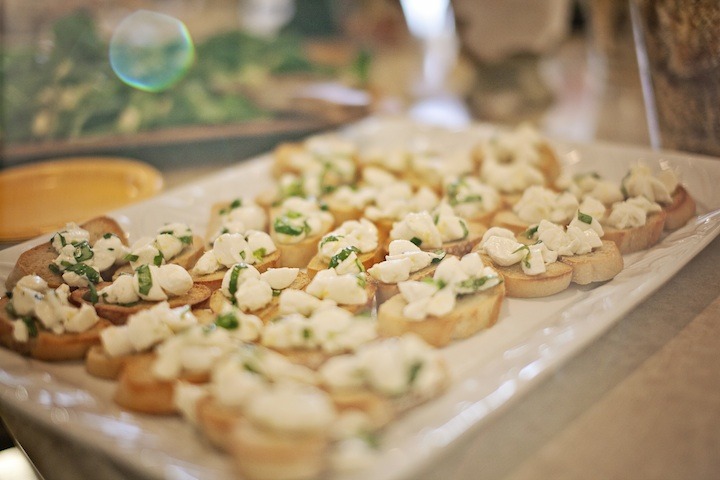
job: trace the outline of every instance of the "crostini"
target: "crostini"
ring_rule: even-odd
[[[394,296],[382,304],[378,310],[378,331],[381,336],[397,336],[409,332],[419,335],[429,344],[440,347],[449,344],[452,340],[466,338],[483,329],[491,326],[497,322],[505,292],[503,280],[496,270],[484,264],[478,253],[470,253],[461,258],[447,255],[438,265],[432,279],[428,278],[421,281],[406,281],[398,284],[400,294]]]
[[[65,228],[53,234],[49,240],[20,254],[13,269],[8,276],[5,285],[7,291],[11,291],[18,280],[27,275],[37,275],[47,282],[49,288],[56,288],[67,281],[64,276],[71,282],[87,285],[89,274],[96,282],[102,279],[109,280],[117,267],[126,262],[125,257],[128,243],[126,234],[117,222],[110,217],[102,216],[90,220],[79,226],[74,223],[67,224]]]
[[[76,307],[68,301],[70,291],[66,283],[52,289],[45,280],[36,275],[27,275],[16,281],[12,291],[12,297],[0,298],[0,343],[7,348],[39,360],[52,361],[73,360],[82,359],[90,348],[100,342],[100,333],[110,325],[109,321],[99,317],[93,306],[87,305]]]

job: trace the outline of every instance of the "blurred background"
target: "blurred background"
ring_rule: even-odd
[[[341,125],[375,113],[409,113],[427,121],[454,124],[475,120],[511,124],[531,120],[549,135],[578,140],[604,139],[642,143],[648,142],[626,1],[616,0],[526,2],[522,0],[252,0],[68,0],[64,2],[4,0],[2,15],[2,166],[44,158],[80,154],[123,154],[161,166],[191,162],[200,156],[215,162],[233,161],[271,148],[278,141]],[[633,128],[618,128],[617,115],[622,115]],[[163,27],[163,38],[142,32]],[[171,48],[178,61],[169,64]],[[143,44],[143,50],[122,47]]]
[[[408,114],[422,121],[452,126],[477,121],[511,125],[531,121],[549,136],[578,141],[606,140],[647,145],[648,136],[627,0],[542,0],[79,0],[47,1],[5,0],[0,5],[2,44],[0,71],[0,167],[4,169],[49,158],[111,154],[135,158],[154,165],[164,173],[175,172],[169,187],[209,170],[269,150],[281,140],[296,139],[317,131],[335,128],[374,114]],[[34,478],[34,473],[0,425],[0,471],[4,480]]]

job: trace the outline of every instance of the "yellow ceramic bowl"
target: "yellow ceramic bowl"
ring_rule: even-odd
[[[163,180],[159,171],[149,165],[133,160],[114,157],[78,157],[41,162],[0,171],[0,242],[15,242],[57,230],[70,221],[80,222],[114,209],[154,195],[162,189]]]

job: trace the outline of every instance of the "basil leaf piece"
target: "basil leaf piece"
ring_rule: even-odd
[[[147,265],[141,265],[136,269],[136,273],[138,277],[139,293],[143,295],[147,295],[150,291],[152,287],[153,283],[152,278],[150,267]]]
[[[75,249],[73,253],[73,256],[77,264],[93,258],[94,254],[91,248],[89,243],[86,241],[82,241],[75,245]]]
[[[358,248],[354,246],[349,246],[342,249],[330,259],[329,268],[335,268],[345,260],[353,253],[359,254],[360,252]]]
[[[437,256],[431,260],[431,265],[436,265],[440,263],[445,257],[447,253],[443,250],[438,250],[433,253]]]
[[[253,255],[257,261],[261,262],[263,258],[267,255],[267,251],[266,248],[262,247],[253,251]]]
[[[422,241],[420,238],[416,237],[412,237],[409,241],[419,247],[422,243]]]
[[[481,277],[471,278],[458,283],[458,287],[463,289],[467,289],[475,292],[482,288],[487,282],[497,277],[493,276],[485,276]]]
[[[78,263],[78,264],[67,266],[66,271],[72,272],[87,279],[90,283],[95,284],[100,283],[100,276],[98,272],[93,268],[83,263]]]
[[[228,289],[233,298],[238,288],[238,282],[240,274],[244,269],[248,268],[246,264],[240,263],[234,265],[231,272],[229,284]]]
[[[327,235],[322,238],[322,239],[320,243],[320,247],[321,247],[330,242],[336,242],[343,237],[339,237],[334,235]]]
[[[153,264],[158,267],[160,267],[163,263],[164,258],[163,254],[159,250],[157,256],[156,254],[153,260]]]
[[[296,227],[289,222],[290,217],[282,216],[276,218],[273,225],[274,230],[279,233],[292,236],[298,236],[302,235],[305,231],[304,227]]]
[[[233,330],[238,328],[240,324],[237,318],[234,313],[230,312],[223,314],[219,315],[215,320],[215,324],[220,327],[229,330]]]
[[[408,385],[412,386],[416,381],[420,371],[424,364],[420,361],[415,361],[410,367],[408,373]]]
[[[530,239],[534,237],[537,233],[538,231],[539,225],[536,225],[526,230],[523,235],[527,238]]]
[[[579,211],[578,212],[578,220],[579,220],[584,223],[588,224],[592,224],[593,217],[591,215],[585,214]]]
[[[28,335],[33,338],[38,336],[38,329],[37,324],[33,318],[28,316],[25,316],[20,319],[26,326],[28,331]]]
[[[139,258],[139,256],[134,254],[127,254],[124,258],[124,260],[131,262],[136,262]]]

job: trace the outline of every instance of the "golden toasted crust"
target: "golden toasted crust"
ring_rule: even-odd
[[[556,262],[546,265],[547,271],[541,274],[535,275],[528,275],[523,272],[520,263],[509,266],[499,266],[495,264],[489,256],[485,254],[481,254],[484,263],[491,265],[501,274],[504,280],[506,296],[516,298],[533,298],[549,296],[558,293],[567,289],[572,279],[573,270],[571,266],[560,262]]]
[[[232,435],[235,428],[242,417],[242,408],[228,406],[218,402],[212,395],[208,395],[198,400],[196,404],[195,410],[198,426],[202,432],[214,446],[222,450],[230,451],[229,447],[232,441]]]
[[[50,270],[49,266],[59,255],[48,241],[30,249],[22,253],[19,257],[5,284],[6,290],[10,291],[21,278],[27,275],[37,275],[45,280],[50,288],[56,288],[63,283],[62,276]],[[110,233],[117,235],[123,243],[127,245],[127,236],[118,223],[110,217],[103,216],[89,220],[80,226],[89,232],[90,236],[89,240],[92,245],[105,234]],[[115,269],[102,273],[104,278],[109,279]]]
[[[155,360],[155,355],[138,355],[127,361],[119,376],[116,390],[113,399],[120,406],[126,409],[144,413],[160,415],[168,415],[178,413],[174,401],[175,381],[161,380],[154,375],[152,367]],[[209,374],[185,374],[179,379],[192,383],[206,383],[209,379]]]
[[[279,242],[276,233],[271,229],[270,236],[280,252],[280,256],[279,267],[286,267],[305,268],[316,253],[318,243],[326,233],[330,231],[331,226],[324,231],[316,235],[308,237],[297,243],[290,244]]]
[[[587,254],[575,256],[564,256],[559,258],[559,261],[572,267],[572,282],[582,285],[610,280],[623,270],[624,264],[623,258],[617,246],[614,242],[604,239],[602,247],[598,248]]]
[[[93,304],[99,316],[108,319],[115,325],[124,324],[129,316],[141,310],[153,307],[160,302],[140,301],[130,306],[105,303],[100,299],[97,303]],[[180,296],[170,297],[167,301],[171,308],[187,305],[193,306],[200,304],[204,301],[209,298],[211,293],[209,288],[203,285],[194,284],[186,294]],[[93,303],[86,299],[90,289],[85,288],[81,288],[72,292],[69,299],[76,304],[86,303],[91,304]],[[97,291],[110,284],[106,283],[97,285]]]
[[[685,225],[689,220],[695,216],[696,204],[692,197],[683,186],[679,184],[672,196],[673,201],[670,205],[662,207],[666,214],[666,218],[664,228],[666,230],[675,230]]]
[[[650,248],[658,243],[663,232],[666,218],[666,213],[663,211],[648,215],[646,223],[643,226],[625,229],[618,229],[603,225],[604,233],[603,239],[615,242],[622,254],[627,254]]]
[[[297,434],[273,431],[259,427],[245,419],[240,419],[237,424],[232,434],[232,439],[229,443],[231,452],[237,466],[243,477],[253,480],[301,480],[317,478],[320,473],[325,469],[327,458],[326,451],[329,445],[328,432]]]
[[[518,235],[525,231],[531,226],[530,223],[523,221],[516,213],[511,210],[501,210],[494,215],[490,224],[497,227],[505,228],[511,231],[516,235]]]
[[[112,357],[105,352],[102,344],[97,344],[92,346],[88,351],[85,357],[85,370],[90,374],[96,377],[111,380],[116,380],[127,363],[131,361],[135,358],[141,355],[152,355],[148,353],[125,355],[117,357]]]
[[[45,330],[38,326],[38,335],[30,338],[27,342],[19,342],[14,338],[12,320],[5,309],[9,299],[3,297],[0,301],[0,344],[19,353],[39,360],[50,361],[76,360],[84,358],[86,353],[91,347],[100,343],[99,333],[111,324],[107,320],[100,318],[96,325],[86,331],[78,333],[68,333],[58,334]]]
[[[402,295],[398,294],[388,300],[378,308],[378,334],[385,337],[398,336],[408,332],[416,333],[428,343],[439,348],[448,344],[453,340],[466,338],[483,329],[492,326],[497,322],[502,301],[505,295],[505,285],[502,283],[490,289],[474,294],[460,296],[453,311],[442,317],[430,317],[419,321],[408,319],[403,315],[402,310],[407,303]]]

